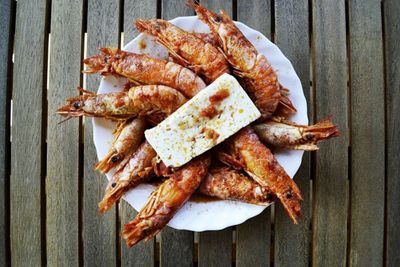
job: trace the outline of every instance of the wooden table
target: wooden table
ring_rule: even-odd
[[[92,171],[97,159],[92,139],[92,120],[71,120],[58,126],[61,117],[55,115],[56,108],[68,97],[76,94],[75,87],[80,84],[95,90],[101,77],[94,75],[86,77],[81,74],[83,57],[97,52],[97,46],[122,46],[137,35],[132,23],[135,18],[170,18],[194,14],[181,0],[87,0],[82,2],[77,0],[1,0],[0,12],[0,124],[0,266],[75,266],[79,265],[94,266],[232,266],[346,266],[400,266],[400,167],[400,1],[396,0],[312,0],[266,0],[200,1],[214,10],[221,8],[236,19],[262,32],[276,43],[293,64],[302,82],[308,105],[311,123],[331,114],[342,132],[342,136],[324,143],[317,153],[305,153],[302,165],[295,178],[303,193],[303,216],[299,225],[293,225],[279,204],[267,209],[260,215],[240,225],[220,231],[196,233],[165,228],[159,238],[128,249],[119,237],[121,226],[135,215],[133,209],[123,202],[102,217],[98,214],[97,203],[101,198],[106,184],[104,176]]]

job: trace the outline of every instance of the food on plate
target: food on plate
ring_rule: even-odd
[[[210,169],[207,175],[201,184],[198,191],[204,195],[216,197],[225,200],[235,200],[248,203],[260,205],[267,205],[274,201],[275,197],[272,191],[267,187],[263,187],[243,173],[228,167],[215,167]]]
[[[181,93],[174,89],[163,85],[145,85],[133,87],[127,92],[122,92],[102,94],[98,94],[82,89],[84,94],[79,96],[73,97],[66,100],[67,104],[61,107],[57,111],[58,114],[69,117],[78,117],[84,115],[88,117],[104,117],[110,119],[118,120],[141,116],[157,114],[169,115],[181,106],[187,100]]]
[[[323,140],[341,135],[336,126],[332,123],[330,119],[324,119],[314,125],[309,126],[305,125],[299,125],[295,123],[279,117],[274,117],[264,123],[254,125],[253,128],[263,142],[269,146],[289,149],[293,149],[310,151],[318,149],[317,144]]]
[[[243,169],[258,183],[262,186],[270,189],[277,197],[279,199],[294,223],[298,224],[298,220],[301,214],[301,207],[300,202],[302,198],[300,191],[294,181],[290,178],[282,167],[281,167],[272,153],[259,139],[257,135],[251,127],[246,127],[232,137],[228,153],[234,158],[243,164]]]
[[[99,73],[103,75],[114,75],[127,78],[129,82],[125,84],[125,91],[114,93],[98,94],[79,88],[81,95],[67,99],[66,104],[58,109],[57,113],[68,118],[83,116],[96,117],[119,121],[109,153],[95,167],[102,172],[115,171],[99,204],[99,209],[102,214],[131,189],[154,178],[162,177],[163,181],[150,196],[147,203],[133,220],[124,226],[122,235],[130,246],[153,237],[165,226],[192,195],[195,191],[214,197],[260,205],[267,205],[278,198],[292,220],[297,223],[301,213],[300,204],[302,197],[298,187],[279,164],[269,148],[276,147],[286,149],[316,150],[318,142],[340,135],[336,127],[328,118],[312,126],[300,125],[288,120],[289,116],[295,113],[296,109],[289,97],[289,90],[280,84],[276,74],[266,56],[260,54],[228,16],[223,12],[217,14],[190,0],[189,5],[194,8],[199,18],[209,26],[211,33],[188,32],[161,19],[137,20],[136,25],[139,30],[155,37],[156,41],[165,46],[169,53],[171,62],[146,55],[133,53],[114,48],[100,48],[101,54],[84,59],[87,68],[83,73]],[[144,49],[146,44],[141,40],[138,45]],[[232,68],[234,77],[228,74]]]
[[[198,18],[207,24],[217,40],[229,63],[233,69],[233,73],[237,76],[262,114],[262,118],[265,119],[272,115],[275,111],[281,98],[280,91],[280,86],[275,72],[266,57],[262,54],[258,53],[254,46],[247,39],[234,23],[230,17],[222,11],[218,14],[207,9],[203,6],[190,0],[189,5],[196,11]]]
[[[175,61],[184,66],[193,70],[204,78],[207,83],[210,83],[220,76],[225,73],[229,73],[229,66],[223,54],[215,47],[199,38],[193,34],[185,31],[167,21],[159,19],[154,19],[146,20],[138,19],[135,23],[137,29],[142,32],[149,34],[155,37],[157,41],[166,47]]]
[[[117,170],[127,162],[131,154],[138,148],[141,143],[144,136],[144,132],[146,128],[146,124],[144,119],[140,118],[136,118],[122,122],[117,128],[113,142],[111,147],[109,151],[105,157],[100,161],[96,164],[95,168],[101,172],[105,173],[116,166]]]
[[[239,130],[254,121],[260,117],[260,113],[243,89],[234,77],[228,74],[224,74],[220,77],[177,110],[170,116],[154,128],[145,131],[145,137],[155,150],[167,166],[179,167],[225,140]]]
[[[147,240],[153,237],[170,221],[173,216],[179,209],[191,196],[196,190],[207,173],[210,162],[210,158],[208,154],[203,154],[188,163],[176,171],[151,194],[147,203],[132,221],[124,225],[124,229],[121,236],[126,240],[127,245],[131,247],[143,239]]]
[[[107,187],[103,199],[99,204],[99,209],[102,214],[107,210],[117,201],[121,198],[123,194],[134,187],[150,178],[153,174],[153,161],[156,157],[156,153],[147,141],[144,141],[136,151],[132,155],[126,165],[114,174]]]
[[[168,86],[174,88],[179,91],[185,96],[190,98],[206,86],[203,80],[190,70],[178,64],[161,59],[154,58],[144,54],[138,54],[125,51],[115,48],[100,48],[102,54],[92,56],[84,60],[84,64],[89,68],[83,72],[86,73],[101,73],[102,75],[115,74],[125,77],[133,83],[142,84],[155,84]]]

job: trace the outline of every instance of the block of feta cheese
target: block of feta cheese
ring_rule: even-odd
[[[220,143],[261,116],[259,111],[235,78],[228,74],[224,74],[217,79],[154,128],[145,131],[145,136],[147,140],[155,150],[166,166],[176,167],[181,166]]]

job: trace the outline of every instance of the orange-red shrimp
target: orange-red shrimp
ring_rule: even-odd
[[[234,70],[234,74],[238,76],[242,84],[249,94],[263,115],[261,119],[265,119],[272,115],[276,109],[281,98],[280,87],[276,74],[271,65],[264,55],[258,53],[254,46],[250,43],[228,15],[222,11],[218,14],[207,9],[203,6],[192,1],[188,1],[189,5],[194,8],[199,18],[208,25],[215,38],[218,42],[228,61]]]
[[[288,214],[296,224],[301,213],[301,207],[300,203],[302,197],[299,189],[295,183],[287,174],[283,168],[279,164],[271,152],[259,139],[257,135],[251,127],[246,127],[233,136],[228,144],[231,150],[230,152],[232,156],[237,158],[236,160],[241,163],[245,171],[258,183],[262,186],[270,189],[282,203]],[[225,161],[225,163],[231,164],[230,163]]]
[[[204,195],[216,197],[225,200],[235,200],[248,203],[260,205],[267,205],[273,201],[275,197],[272,191],[267,187],[263,187],[253,180],[236,170],[225,167],[215,167],[210,169],[206,177],[201,184],[198,191]]]
[[[69,117],[87,116],[90,117],[103,117],[118,120],[159,113],[166,115],[166,116],[172,113],[187,101],[185,97],[175,89],[166,86],[158,85],[133,86],[128,92],[122,92],[102,94],[95,95],[95,93],[83,90],[84,94],[79,96],[73,97],[66,100],[67,104],[61,107],[57,111],[58,114]]]
[[[111,74],[116,74],[127,78],[131,81],[137,84],[158,84],[168,86],[176,89],[189,98],[193,97],[195,94],[206,86],[203,80],[190,70],[175,63],[160,59],[153,58],[147,55],[128,52],[115,48],[100,48],[102,54],[98,55],[95,55],[84,60],[84,62],[88,68],[84,73],[100,73],[104,75]]]
[[[289,97],[289,90],[280,85],[280,93],[281,97],[277,107],[273,115],[276,116],[286,117],[286,118],[293,114],[295,114],[297,111]]]
[[[107,210],[117,201],[130,189],[147,180],[153,175],[153,171],[152,162],[156,156],[156,152],[154,150],[146,140],[130,158],[126,165],[114,174],[107,187],[103,199],[99,204],[99,210],[102,214]]]
[[[273,147],[277,147],[310,151],[318,149],[317,144],[322,141],[332,137],[336,137],[340,135],[340,133],[336,126],[332,123],[330,119],[325,119],[314,125],[309,126],[305,125],[300,125],[278,117],[274,117],[269,121],[255,125],[253,127],[259,138],[266,144]]]
[[[129,247],[134,245],[143,239],[147,240],[153,237],[169,222],[176,212],[177,212],[196,190],[207,173],[208,167],[210,163],[210,158],[206,155],[201,155],[188,163],[169,176],[169,178],[165,181],[151,194],[147,203],[133,220],[124,226],[124,229],[122,235]]]
[[[219,47],[218,42],[214,37],[212,33],[204,33],[192,32],[196,37],[201,39],[205,42],[210,44],[214,46],[215,47]]]
[[[204,41],[193,34],[185,31],[169,22],[161,19],[142,20],[138,19],[135,23],[138,30],[154,36],[158,42],[166,47],[177,62],[193,70],[204,78],[207,83],[210,83],[224,73],[229,73],[229,66],[223,54],[215,47],[211,44]]]
[[[95,165],[96,169],[104,173],[115,167],[119,170],[119,166],[124,166],[132,153],[138,148],[141,143],[143,138],[146,125],[145,120],[141,118],[137,118],[135,119],[126,121],[119,125],[116,131],[112,146],[106,156],[100,161]]]

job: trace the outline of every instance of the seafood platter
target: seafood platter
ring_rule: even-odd
[[[130,248],[142,240],[150,240],[166,226],[194,231],[217,230],[241,223],[260,213],[273,202],[283,206],[289,218],[296,224],[301,220],[301,193],[293,178],[301,163],[303,152],[317,150],[319,142],[340,135],[339,131],[329,118],[320,121],[313,125],[308,125],[307,105],[299,79],[289,61],[276,46],[260,33],[239,22],[235,22],[223,11],[216,13],[195,2],[189,1],[188,5],[195,10],[197,16],[181,17],[168,21],[157,19],[138,19],[132,23],[142,33],[123,48],[100,48],[100,53],[86,58],[84,73],[88,75],[104,75],[97,94],[81,87],[77,96],[68,99],[56,112],[68,119],[81,116],[93,117],[94,141],[100,161],[95,166],[96,171],[106,174],[109,181],[103,197],[98,206],[100,213],[105,213],[123,198],[138,211],[136,217],[122,227],[121,234]]]

